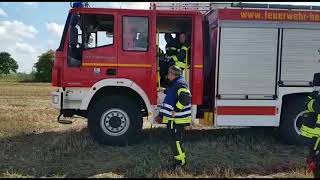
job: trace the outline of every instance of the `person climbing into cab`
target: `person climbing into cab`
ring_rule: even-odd
[[[165,33],[164,37],[167,44],[166,44],[165,48],[166,52],[165,57],[162,62],[160,59],[160,75],[161,79],[160,82],[161,86],[165,88],[168,87],[168,86],[170,82],[167,78],[168,70],[170,66],[174,65],[174,61],[173,58],[176,57],[177,53],[178,44],[176,43],[175,42],[171,34],[172,33]]]

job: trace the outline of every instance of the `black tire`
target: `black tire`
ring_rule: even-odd
[[[286,143],[292,145],[305,145],[307,144],[307,140],[298,134],[300,133],[295,128],[300,129],[301,125],[301,120],[298,119],[296,123],[295,122],[296,117],[303,111],[305,110],[305,107],[304,107],[306,99],[306,96],[302,95],[300,95],[290,98],[289,98],[283,102],[280,121],[280,126],[279,130],[280,130],[279,134],[281,139]]]
[[[136,140],[142,129],[143,121],[141,111],[137,103],[132,99],[125,96],[116,95],[112,96],[107,96],[103,97],[93,104],[88,113],[88,127],[90,135],[97,141],[101,144],[109,145],[122,146],[129,145],[133,144]]]

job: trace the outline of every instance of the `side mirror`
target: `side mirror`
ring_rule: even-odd
[[[88,42],[88,44],[91,44],[93,42],[93,38],[94,37],[90,36]]]

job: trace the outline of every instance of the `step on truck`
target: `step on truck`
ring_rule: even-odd
[[[55,59],[52,74],[52,86],[57,87],[52,93],[52,106],[60,110],[59,122],[65,122],[62,117],[82,116],[88,119],[88,128],[90,133],[99,143],[113,145],[123,145],[133,143],[143,127],[143,118],[154,124],[165,95],[158,81],[159,61],[157,47],[164,49],[163,34],[185,32],[190,46],[190,67],[187,72],[189,86],[192,94],[192,126],[202,125],[208,128],[223,127],[277,127],[283,140],[290,144],[304,144],[303,140],[299,137],[300,116],[303,112],[305,98],[312,89],[312,75],[320,70],[320,8],[316,6],[300,6],[234,3],[166,3],[159,2],[150,4],[150,9],[145,10],[125,9],[97,8],[81,5],[73,6],[70,10],[64,28],[60,44],[55,53]]]

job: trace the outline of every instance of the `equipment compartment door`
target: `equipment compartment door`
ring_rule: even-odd
[[[278,29],[272,28],[225,28],[221,27],[220,46],[220,54],[218,70],[218,94],[221,99],[229,98],[234,99],[254,98],[255,99],[273,99],[273,95],[276,95],[276,90],[278,46]]]
[[[314,29],[283,29],[283,42],[281,62],[281,72],[280,79],[283,83],[284,86],[310,86],[309,82],[313,81],[313,74],[320,71],[320,30]]]

